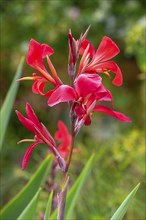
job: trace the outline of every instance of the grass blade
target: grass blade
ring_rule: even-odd
[[[46,208],[45,215],[44,216],[44,220],[49,220],[49,217],[51,213],[51,207],[53,196],[53,190],[49,196],[48,202]]]
[[[0,119],[1,123],[0,130],[0,150],[2,147],[3,142],[7,127],[10,116],[12,109],[15,98],[18,88],[19,83],[15,81],[19,78],[20,78],[22,71],[24,61],[24,57],[22,57],[19,65],[12,82],[9,90],[6,97],[1,109],[0,114]]]
[[[120,206],[111,218],[110,220],[115,220],[119,219],[117,220],[122,220],[130,204],[138,189],[140,185],[140,182],[128,195],[125,200],[124,200]]]
[[[51,166],[52,160],[52,158],[50,154],[42,163],[30,180],[22,190],[2,209],[0,216],[0,219],[6,220],[15,219],[19,216],[28,203],[32,198],[36,192],[39,188],[41,184],[43,184],[44,181],[46,177],[49,172]]]
[[[33,219],[34,214],[36,209],[37,203],[38,205],[39,196],[41,189],[39,189],[36,193],[34,197],[32,199],[28,204],[26,207],[17,219],[18,220],[27,220],[31,219],[29,220]]]

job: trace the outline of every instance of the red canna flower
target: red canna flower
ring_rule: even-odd
[[[60,154],[63,158],[67,157],[70,149],[72,140],[72,136],[70,135],[66,126],[62,121],[59,121],[58,124],[58,129],[55,133],[54,137],[58,142],[59,140],[59,144],[58,148],[57,148]]]
[[[41,123],[40,122],[33,110],[29,103],[27,103],[26,106],[26,110],[27,118],[23,116],[20,112],[16,110],[16,115],[17,113],[18,118],[24,127],[25,127],[31,132],[35,135],[34,138],[35,139],[25,139],[18,142],[18,143],[27,142],[32,142],[34,143],[30,145],[26,151],[22,162],[22,168],[24,169],[26,168],[32,152],[39,144],[47,144],[52,152],[56,158],[60,167],[63,171],[66,169],[66,164],[64,160],[59,153],[58,149],[57,151],[57,146],[55,141],[45,126]],[[67,146],[66,148],[68,149]]]
[[[100,76],[96,74],[80,74],[76,79],[74,85],[75,88],[66,85],[62,85],[55,90],[51,95],[48,101],[48,106],[53,106],[61,102],[65,102],[72,101],[72,111],[75,111],[76,114],[75,131],[77,133],[83,124],[88,125],[91,123],[91,117],[92,113],[97,111],[102,112],[103,112],[112,116],[121,121],[126,122],[130,122],[130,119],[121,113],[112,110],[105,106],[100,106],[99,104],[104,101],[107,101],[112,102],[112,97],[111,93],[107,90],[106,90],[102,84],[102,80]],[[98,106],[97,104],[98,101]]]
[[[120,51],[117,45],[108,37],[104,36],[97,50],[95,51],[93,46],[89,41],[85,39],[82,44],[80,49],[80,53],[82,56],[79,67],[78,74],[78,75],[84,73],[104,73],[110,77],[110,73],[108,72],[112,72],[116,75],[112,83],[117,86],[121,86],[123,81],[122,76],[121,70],[115,62],[110,60],[111,59],[117,55]]]
[[[56,72],[56,71],[52,63],[49,58],[54,52],[54,51],[51,47],[46,44],[40,44],[36,41],[33,39],[31,39],[29,45],[28,51],[26,57],[27,64],[29,65],[36,70],[42,75],[40,76],[39,76],[35,73],[32,74],[32,77],[24,77],[18,80],[18,81],[27,80],[33,80],[34,82],[33,86],[32,87],[32,91],[37,94],[39,94],[43,96],[49,96],[54,90],[54,89],[46,93],[44,93],[45,84],[48,82],[54,85],[55,88],[61,85],[62,83]],[[50,75],[45,66],[43,62],[43,59],[46,58],[50,69],[52,74],[52,76]]]

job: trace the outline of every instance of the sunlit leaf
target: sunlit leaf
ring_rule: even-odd
[[[22,57],[19,65],[12,82],[6,97],[1,109],[0,114],[0,120],[1,124],[0,129],[0,150],[2,147],[3,142],[7,127],[10,116],[15,98],[18,88],[19,83],[15,81],[19,78],[20,78],[22,71],[24,61],[24,57]]]
[[[41,189],[39,189],[36,193],[34,197],[32,199],[28,204],[26,207],[17,219],[18,220],[29,220],[33,219],[34,214],[36,209],[37,203],[38,205],[39,196]]]
[[[51,207],[53,196],[53,190],[49,196],[48,202],[46,208],[44,218],[44,220],[49,220],[49,217],[51,213]]]
[[[128,195],[125,200],[124,200],[120,206],[111,218],[110,220],[122,220],[128,208],[131,203],[131,202],[137,191],[140,185],[140,182]]]
[[[5,220],[16,219],[21,213],[28,203],[32,198],[36,192],[39,188],[41,184],[43,184],[44,181],[49,172],[52,159],[51,155],[49,155],[42,163],[30,180],[22,190],[10,201],[2,210],[0,215],[1,219]]]

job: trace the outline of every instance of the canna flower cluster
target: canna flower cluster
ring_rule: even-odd
[[[102,39],[96,51],[92,44],[87,39],[88,29],[77,41],[72,35],[70,30],[68,34],[69,53],[68,62],[68,75],[70,79],[70,86],[63,83],[58,75],[56,70],[50,59],[50,57],[54,52],[53,48],[46,44],[40,44],[32,38],[30,41],[28,51],[26,57],[27,64],[33,68],[35,72],[33,72],[31,77],[23,77],[17,81],[29,80],[33,80],[32,92],[48,99],[48,106],[52,107],[62,102],[68,102],[70,109],[71,136],[63,122],[59,121],[58,124],[58,129],[53,138],[47,129],[38,119],[29,103],[26,104],[26,109],[27,119],[20,112],[16,111],[18,118],[24,127],[34,134],[34,139],[25,139],[19,142],[20,143],[26,141],[34,142],[29,146],[24,156],[22,164],[22,168],[25,169],[28,163],[31,154],[34,148],[41,144],[46,144],[54,155],[62,171],[66,172],[68,168],[71,155],[73,151],[73,140],[80,130],[83,125],[89,126],[91,123],[92,115],[97,112],[101,112],[113,117],[123,122],[132,122],[129,118],[123,114],[114,110],[113,99],[111,92],[107,89],[105,87],[102,82],[102,74],[106,74],[110,79],[113,72],[114,78],[111,82],[116,86],[121,86],[123,81],[121,71],[117,64],[112,60],[120,51],[118,47],[109,37],[105,36]],[[45,88],[48,83],[53,85],[53,89],[46,92]],[[46,59],[48,67],[44,66],[44,59]],[[56,145],[56,141],[60,141],[60,145]],[[107,107],[107,103],[109,103],[111,107]]]

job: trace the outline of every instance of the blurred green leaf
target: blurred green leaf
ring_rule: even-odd
[[[140,182],[128,195],[125,200],[124,200],[120,206],[111,218],[110,220],[122,220],[130,204],[138,189],[140,185]]]
[[[36,193],[34,197],[32,199],[28,204],[26,207],[17,219],[18,220],[26,220],[33,219],[34,213],[36,209],[36,207],[38,203],[40,193],[41,189],[41,187]]]
[[[87,178],[92,165],[92,160],[93,162],[94,155],[92,155],[89,159],[82,171],[75,183],[69,192],[67,196],[66,211],[66,217],[67,219],[71,219],[72,217],[72,212],[75,205],[81,189],[86,179]]]
[[[0,130],[0,150],[2,147],[3,142],[7,127],[10,116],[12,109],[15,98],[18,88],[19,83],[16,82],[17,79],[20,78],[22,71],[24,61],[24,57],[22,57],[19,65],[14,77],[11,85],[4,102],[1,109],[0,116],[1,125]]]
[[[44,218],[44,220],[49,220],[49,218],[51,211],[51,207],[53,196],[53,190],[49,196],[48,202],[46,208]]]
[[[2,210],[0,215],[1,219],[5,220],[16,219],[24,209],[28,203],[32,198],[40,186],[44,181],[46,177],[49,172],[52,159],[51,155],[49,155],[42,163],[35,173],[31,179],[23,189],[7,204]]]
[[[68,219],[72,219],[72,212],[74,207],[76,203],[81,189],[86,179],[87,178],[92,165],[92,160],[93,162],[94,155],[92,155],[89,159],[85,166],[84,167],[78,178],[70,190],[67,195],[66,206],[66,213],[65,218]],[[51,214],[50,220],[54,220],[57,216],[57,208],[52,215]]]

